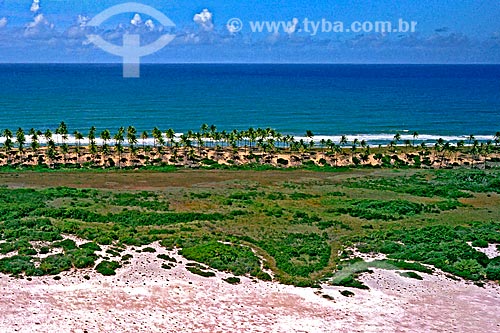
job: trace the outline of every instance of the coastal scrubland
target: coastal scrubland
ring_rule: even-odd
[[[498,169],[482,170],[466,168],[444,170],[400,169],[353,169],[342,168],[331,170],[274,170],[262,171],[192,170],[178,169],[167,172],[118,170],[92,173],[67,170],[63,172],[41,172],[21,170],[0,173],[0,272],[18,277],[55,276],[64,271],[91,268],[105,275],[111,275],[128,264],[130,258],[123,254],[126,248],[143,247],[158,241],[166,250],[177,249],[182,256],[199,264],[189,270],[208,277],[212,271],[224,271],[237,276],[247,276],[265,281],[272,280],[287,284],[316,287],[323,283],[362,288],[366,287],[356,279],[362,273],[377,268],[397,270],[409,278],[418,278],[418,272],[431,273],[436,270],[480,284],[500,280],[500,257],[486,255],[483,249],[500,245],[500,175]],[[382,259],[369,262],[363,260],[363,253],[382,254]],[[167,270],[170,258],[164,258]]]

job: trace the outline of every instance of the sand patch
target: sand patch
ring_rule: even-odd
[[[117,276],[105,277],[92,270],[71,271],[60,274],[61,280],[57,281],[50,277],[28,279],[15,279],[4,275],[0,275],[0,290],[2,294],[0,301],[0,332],[224,332],[430,332],[491,332],[500,330],[500,287],[490,284],[483,288],[461,281],[455,281],[440,275],[421,274],[425,280],[420,281],[399,276],[396,272],[374,269],[374,274],[364,274],[361,279],[372,289],[361,290],[323,285],[323,289],[300,288],[242,278],[240,284],[231,285],[221,279],[231,275],[217,271],[217,277],[205,278],[186,271],[187,260],[172,251],[167,251],[155,243],[156,253],[136,252],[129,248],[121,254],[132,253],[131,263],[117,270]],[[178,262],[174,268],[167,270],[160,267],[165,261],[156,257],[160,252],[176,258]],[[354,297],[341,296],[340,291],[348,289],[354,292]]]

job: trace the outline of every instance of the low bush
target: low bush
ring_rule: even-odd
[[[192,273],[195,274],[199,275],[203,277],[213,277],[217,275],[213,272],[209,271],[204,271],[197,267],[193,266],[189,266],[185,268]]]
[[[47,257],[41,260],[39,268],[44,274],[52,275],[56,275],[62,272],[70,269],[73,265],[70,257],[66,256],[62,254],[56,254]]]
[[[411,278],[419,280],[423,280],[423,278],[421,276],[414,272],[410,271],[406,272],[398,272],[399,275],[403,277]]]
[[[175,263],[177,263],[177,260],[175,258],[171,257],[166,254],[161,254],[157,255],[157,257],[163,260]]]
[[[343,290],[339,292],[341,293],[341,294],[346,297],[352,297],[356,295],[352,292],[347,290]]]
[[[239,284],[241,280],[239,279],[241,278],[235,277],[229,277],[225,279],[223,279],[223,280],[231,284]]]
[[[95,268],[95,270],[103,275],[108,276],[117,274],[115,270],[121,267],[120,263],[119,263],[115,261],[101,261]]]
[[[485,248],[487,248],[489,245],[487,241],[481,240],[474,240],[471,245],[474,247]]]
[[[260,262],[250,248],[244,246],[236,245],[224,244],[217,241],[202,242],[204,241],[183,248],[179,253],[185,257],[186,259],[196,261],[207,265],[217,270],[230,272],[236,275],[243,275],[260,270]]]

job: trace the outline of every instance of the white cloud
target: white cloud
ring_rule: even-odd
[[[34,17],[33,21],[27,24],[24,33],[24,37],[45,37],[52,36],[54,29],[54,25],[47,20],[45,18],[43,14],[39,14]]]
[[[40,10],[40,0],[33,0],[33,2],[31,6],[30,11],[36,13]]]
[[[6,26],[8,22],[7,18],[5,17],[1,18],[0,19],[0,28],[2,28]]]
[[[26,27],[28,29],[37,27],[41,25],[47,25],[48,23],[43,14],[39,14],[35,16],[33,22],[28,23]]]
[[[230,34],[234,34],[238,32],[239,31],[240,31],[238,27],[232,24],[227,24],[226,27],[228,31]]]
[[[85,27],[90,20],[90,18],[86,16],[82,15],[78,15],[77,19],[77,23],[79,26],[80,27]]]
[[[155,25],[153,21],[150,19],[149,19],[145,22],[145,26],[151,31],[153,31],[155,29]]]
[[[137,26],[141,25],[142,21],[142,20],[141,16],[137,13],[136,13],[130,23],[135,26]]]
[[[212,21],[213,14],[207,9],[204,9],[201,13],[197,14],[194,15],[193,20],[196,24],[205,31],[211,31],[214,29],[214,25]]]

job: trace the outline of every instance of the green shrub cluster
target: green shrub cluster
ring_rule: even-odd
[[[487,277],[487,268],[490,267],[490,272],[494,271],[495,264],[490,264],[495,260],[490,260],[484,253],[477,251],[466,243],[469,242],[476,242],[480,239],[482,244],[490,242],[498,242],[500,238],[500,223],[489,222],[491,223],[475,223],[468,227],[459,226],[455,227],[442,225],[419,228],[406,228],[399,230],[376,232],[368,236],[360,238],[360,248],[365,252],[379,252],[388,254],[390,258],[420,262],[432,265],[442,270],[467,279],[477,281]]]
[[[292,276],[307,277],[312,273],[320,270],[327,266],[331,255],[331,249],[329,245],[322,236],[315,234],[289,233],[276,238],[267,238],[256,243],[260,247],[270,254],[276,261],[277,267],[286,273]]]
[[[418,280],[423,280],[423,278],[421,276],[414,272],[410,271],[406,272],[399,272],[397,273],[403,277],[412,278]]]
[[[366,188],[370,189],[390,191],[409,194],[422,197],[441,197],[449,199],[468,198],[472,197],[471,192],[481,193],[490,192],[500,193],[500,181],[496,173],[491,171],[471,170],[438,170],[431,176],[431,180],[427,174],[418,174],[407,177],[382,178],[348,182],[346,185],[353,188]]]
[[[56,219],[73,219],[85,222],[112,223],[128,226],[166,225],[191,222],[196,221],[217,221],[229,218],[219,213],[210,213],[210,214],[190,212],[170,213],[144,212],[133,210],[129,210],[118,213],[110,213],[105,215],[78,208],[53,208],[49,209],[45,209],[37,210],[35,214]]]
[[[101,261],[95,268],[95,270],[103,275],[108,276],[117,274],[116,273],[116,269],[120,268],[121,264],[115,261]]]
[[[425,205],[405,200],[391,200],[387,201],[381,200],[374,200],[364,199],[362,200],[347,200],[342,202],[344,207],[335,208],[330,210],[330,212],[335,212],[369,220],[379,219],[388,221],[391,220],[398,220],[408,216],[412,216],[420,214],[425,211]]]
[[[187,266],[186,269],[190,272],[194,274],[199,275],[203,277],[213,277],[217,275],[215,273],[211,271],[207,271],[203,270],[198,267],[194,266]]]
[[[250,248],[244,246],[227,244],[212,240],[207,242],[201,241],[198,243],[191,246],[184,247],[179,253],[189,260],[200,262],[220,271],[225,271],[230,272],[236,275],[254,274],[255,276],[260,270],[260,262]]]

